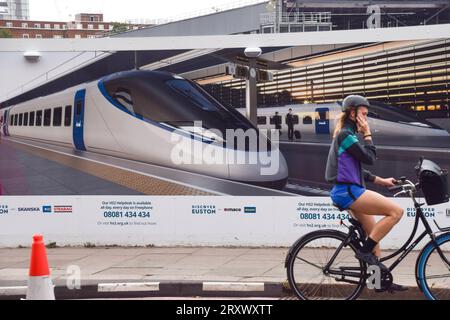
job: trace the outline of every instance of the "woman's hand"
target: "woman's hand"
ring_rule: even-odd
[[[356,119],[357,121],[358,131],[362,133],[364,135],[370,135],[371,133],[370,129],[369,124],[365,118],[360,115],[358,115]]]
[[[396,185],[397,181],[396,179],[392,178],[388,178],[382,179],[384,178],[377,177],[375,181],[375,184],[386,187],[391,187]]]

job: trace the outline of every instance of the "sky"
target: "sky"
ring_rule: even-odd
[[[76,13],[103,13],[105,22],[124,22],[128,20],[143,19],[164,19],[181,16],[204,9],[209,10],[214,7],[220,7],[241,2],[246,3],[259,0],[165,0],[161,1],[157,0],[122,0],[124,1],[113,0],[29,0],[30,6],[30,20],[37,20],[60,21],[69,21],[74,19]]]

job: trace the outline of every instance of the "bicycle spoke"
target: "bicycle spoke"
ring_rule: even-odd
[[[430,276],[426,276],[425,280],[426,279],[434,279],[449,278],[450,280],[450,273],[448,274],[440,275]]]
[[[299,248],[291,259],[288,275],[289,283],[299,297],[307,299],[352,299],[360,293],[363,287],[363,282],[361,279],[363,270],[359,260],[354,257],[356,250],[349,245],[341,248],[338,253],[337,250],[345,239],[345,236],[335,238],[335,231],[332,236],[328,236],[328,234],[325,230],[325,235],[310,239],[304,244],[299,244]],[[354,274],[349,276],[343,275],[330,274],[323,269],[330,263],[330,270],[336,270],[336,272],[345,272],[345,268],[358,268],[350,271]],[[354,282],[345,282],[346,279],[350,280]]]
[[[322,267],[308,261],[304,259],[297,256],[296,259],[300,260],[319,269],[322,270]]]

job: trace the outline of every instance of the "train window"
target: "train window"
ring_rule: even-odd
[[[267,118],[264,116],[261,116],[257,117],[257,124],[260,125],[266,125],[267,123]]]
[[[299,116],[297,115],[293,115],[293,123],[294,125],[299,124]]]
[[[54,127],[58,127],[61,126],[62,122],[62,107],[56,107],[58,108],[54,108],[53,117],[53,125]]]
[[[23,122],[23,115],[21,112],[19,115],[19,126],[22,126]]]
[[[14,117],[14,126],[17,126],[18,124],[18,114],[15,114]]]
[[[270,123],[271,125],[275,125],[277,119],[278,123],[282,124],[280,123],[282,123],[282,119],[280,115],[276,115],[278,116],[274,116],[270,117]]]
[[[200,91],[187,81],[183,80],[177,80],[170,80],[166,82],[168,86],[175,90],[177,92],[181,94],[203,110],[206,111],[217,111],[217,107],[212,104],[211,101],[207,100],[205,96],[200,93]]]
[[[45,109],[44,112],[44,122],[43,120],[44,126],[48,126],[47,127],[51,125],[51,115],[52,109]]]
[[[66,127],[70,127],[71,126],[72,116],[72,107],[73,106],[69,105],[65,107],[65,111],[64,124]]]
[[[33,111],[31,112],[30,113],[29,122],[29,126],[34,126],[35,120],[35,112]]]
[[[10,121],[9,125],[12,126],[14,125],[14,117],[12,114],[10,117]]]
[[[130,91],[127,89],[119,87],[113,95],[113,98],[129,111],[134,114],[135,113],[134,109],[134,105],[132,97]]]
[[[42,126],[42,110],[40,110],[36,112],[36,126]]]
[[[303,119],[303,124],[305,125],[309,125],[313,123],[312,118],[311,116],[305,116]]]
[[[25,126],[28,126],[28,122],[29,114],[28,112],[26,113],[24,113],[24,121],[23,125]]]
[[[319,111],[317,112],[316,113],[316,120],[319,121],[328,120],[329,118],[328,111]]]
[[[143,72],[129,77],[118,77],[105,80],[104,85],[109,97],[117,107],[141,119],[159,123],[167,124],[173,127],[191,131],[195,121],[201,120],[204,129],[218,129],[225,138],[227,129],[241,129],[246,130],[253,127],[245,117],[238,112],[226,107],[210,95],[200,86],[193,82],[160,73]],[[126,101],[129,106],[124,106]]]

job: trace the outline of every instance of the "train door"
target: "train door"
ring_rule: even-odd
[[[5,136],[9,136],[8,123],[8,118],[9,114],[8,110],[5,110],[2,121],[3,129],[3,133]]]
[[[315,111],[316,114],[315,121],[316,134],[324,134],[329,135],[330,133],[330,127],[329,112],[329,108],[317,108]]]
[[[73,140],[75,148],[78,150],[86,151],[84,140],[84,125],[85,103],[85,98],[86,90],[84,89],[76,92],[74,104],[73,132]]]

